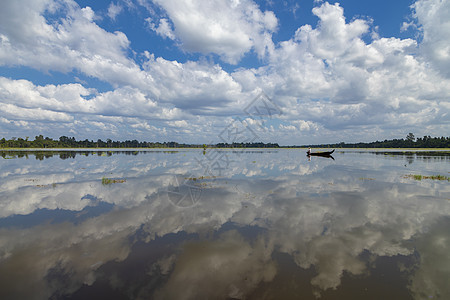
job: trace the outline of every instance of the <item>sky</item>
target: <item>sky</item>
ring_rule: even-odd
[[[39,134],[56,139],[62,136],[93,140],[102,139],[192,143],[247,142],[274,142],[284,145],[371,141],[405,137],[410,131],[417,136],[448,136],[450,131],[450,0],[343,0],[337,3],[318,0],[279,1],[271,0],[117,0],[113,1],[89,0],[0,0],[0,138],[29,137],[31,141]]]

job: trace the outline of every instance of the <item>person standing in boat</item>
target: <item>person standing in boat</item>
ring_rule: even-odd
[[[311,148],[309,147],[308,146],[307,155],[310,155],[311,153]]]

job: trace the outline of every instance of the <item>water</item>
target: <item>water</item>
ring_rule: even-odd
[[[334,159],[319,157],[306,158],[304,150],[292,149],[215,150],[214,149],[144,151],[0,152],[0,219],[0,299],[318,299],[450,299],[450,230],[450,193],[449,180],[416,179],[407,175],[450,175],[450,157],[447,153],[340,150],[333,154]]]

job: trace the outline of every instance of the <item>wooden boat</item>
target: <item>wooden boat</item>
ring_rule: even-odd
[[[332,149],[334,150],[327,152],[314,152],[313,154],[313,152],[306,154],[309,156],[331,156],[331,154],[336,150]]]

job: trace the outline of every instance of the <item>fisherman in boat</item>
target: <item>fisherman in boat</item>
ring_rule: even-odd
[[[311,148],[309,147],[308,146],[307,155],[310,155],[311,153]]]

